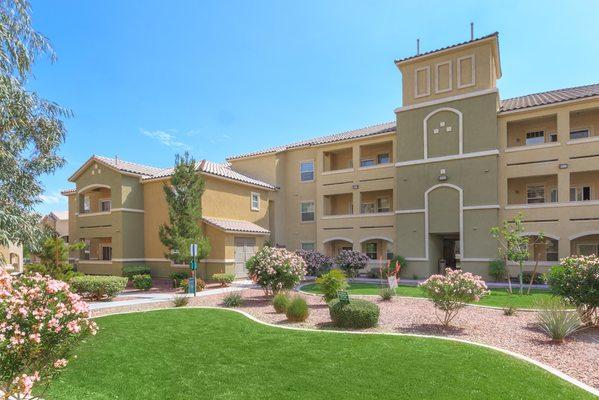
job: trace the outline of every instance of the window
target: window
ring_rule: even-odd
[[[377,259],[378,252],[377,251],[377,243],[375,242],[370,242],[365,244],[365,253],[370,259],[375,260]]]
[[[550,191],[550,201],[553,203],[557,203],[558,201],[558,192],[557,188],[552,188]]]
[[[373,203],[362,203],[360,212],[363,214],[375,213],[375,204]]]
[[[101,212],[109,212],[111,209],[111,200],[107,199],[101,199],[99,203]]]
[[[347,214],[353,214],[353,202],[349,202],[348,205]]]
[[[315,217],[315,207],[314,202],[302,202],[301,205],[301,221],[303,222],[307,222],[314,221]]]
[[[577,246],[578,254],[581,255],[587,256],[592,255],[597,255],[598,253],[597,248],[598,248],[597,244],[578,244]]]
[[[86,195],[83,198],[83,212],[86,213],[90,212],[91,210],[90,196]]]
[[[386,164],[390,163],[390,157],[388,153],[384,153],[386,154],[381,154],[377,155],[377,163],[380,164]]]
[[[102,246],[102,260],[111,260],[112,258],[112,247],[108,246]]]
[[[392,250],[388,248],[386,252],[386,259],[389,260],[393,260],[394,258],[394,254]]]
[[[545,195],[544,186],[538,185],[534,185],[536,186],[528,186],[527,189],[527,203],[530,204],[541,203],[545,203]]]
[[[550,133],[548,134],[549,142],[554,142],[554,143],[558,141],[557,139],[558,139],[557,133]]]
[[[314,181],[314,161],[310,160],[311,161],[304,161],[300,163],[300,178],[302,182]]]
[[[86,260],[90,260],[90,247],[91,243],[90,240],[85,239],[84,242],[85,244],[83,252],[83,259]]]
[[[527,132],[526,135],[526,145],[528,145],[541,144],[545,142],[544,133],[544,131],[535,131],[533,132]]]
[[[372,159],[365,159],[360,161],[360,167],[365,167],[374,166],[375,164],[374,160]]]
[[[300,244],[302,245],[301,246],[302,250],[310,251],[314,251],[315,249],[315,243],[311,242],[304,242]]]
[[[591,200],[591,188],[588,186],[582,186],[578,187],[571,187],[570,190],[570,201],[586,201]]]
[[[260,209],[260,194],[255,192],[251,192],[251,210],[254,211],[259,211]]]
[[[575,130],[570,132],[570,140],[573,140],[587,138],[589,137],[589,130],[587,129],[578,129],[580,130]]]
[[[558,241],[553,239],[549,239],[547,243],[546,256],[546,261],[558,261]]]
[[[387,197],[377,198],[377,212],[389,212],[390,210],[390,199]]]

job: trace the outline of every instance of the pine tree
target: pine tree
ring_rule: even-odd
[[[165,184],[163,188],[168,206],[169,223],[161,225],[159,229],[159,237],[161,241],[169,250],[164,256],[178,264],[188,263],[191,259],[190,250],[190,245],[195,242],[198,246],[198,259],[205,258],[211,249],[208,239],[203,236],[201,225],[202,212],[201,205],[201,199],[205,189],[204,181],[201,175],[196,171],[197,167],[196,162],[186,151],[183,156],[179,155],[176,156],[174,171],[169,185]]]

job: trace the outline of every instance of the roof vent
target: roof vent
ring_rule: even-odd
[[[474,39],[474,24],[472,21],[470,24],[470,40],[473,41]]]

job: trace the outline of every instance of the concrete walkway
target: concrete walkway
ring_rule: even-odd
[[[120,294],[113,301],[99,302],[88,302],[90,310],[98,310],[108,308],[125,307],[152,303],[168,301],[172,300],[177,293],[150,293],[141,291],[139,292],[132,292]],[[203,291],[197,293],[197,297],[202,297],[216,295],[225,293],[234,292],[256,287],[256,286],[252,281],[246,280],[240,280],[234,282],[228,287],[214,289],[210,289]],[[178,293],[178,295],[183,295],[189,297],[193,297],[193,294],[186,294]]]

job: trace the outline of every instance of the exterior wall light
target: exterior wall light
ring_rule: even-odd
[[[439,173],[440,173],[438,180],[443,182],[448,180],[448,178],[446,174],[446,169],[441,169]]]
[[[355,184],[353,186],[352,184],[352,189],[356,190],[359,189],[359,185]]]
[[[559,169],[566,169],[568,168],[568,164],[566,163],[560,163],[559,165]]]

